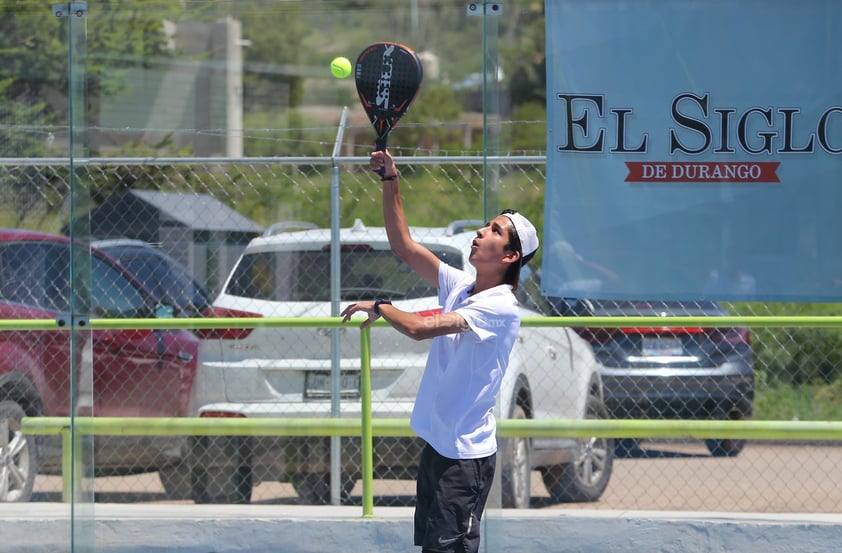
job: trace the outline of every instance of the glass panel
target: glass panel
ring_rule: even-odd
[[[71,551],[95,551],[94,509],[95,439],[94,434],[78,423],[96,414],[95,368],[97,364],[92,332],[89,325],[92,286],[89,249],[83,242],[89,235],[90,180],[87,176],[88,140],[88,87],[89,71],[88,48],[88,11],[86,3],[67,3],[54,5],[53,14],[66,31],[67,41],[67,109],[68,117],[67,136],[68,156],[67,161],[70,191],[67,217],[69,221],[66,230],[69,240],[69,254],[62,257],[71,262],[67,264],[70,298],[65,323],[71,327],[67,355],[71,372],[70,405],[72,451],[71,456]]]
[[[333,78],[329,68],[332,58],[345,55],[353,63],[366,46],[380,40],[399,40],[417,51],[425,69],[421,95],[390,135],[388,147],[399,157],[451,154],[482,155],[488,146],[482,140],[484,90],[472,75],[483,75],[483,18],[470,17],[465,4],[376,0],[368,2],[303,1],[255,2],[152,3],[123,1],[92,9],[87,47],[87,142],[91,156],[84,173],[91,199],[73,220],[89,225],[88,237],[142,282],[154,298],[172,305],[175,313],[198,315],[218,295],[247,242],[279,221],[310,221],[323,228],[329,223],[329,158],[344,109],[349,114],[339,152],[342,156],[368,156],[376,135],[357,97],[353,78]],[[261,452],[252,438],[187,440],[166,449],[167,457],[156,456],[158,443],[172,445],[162,435],[137,459],[137,466],[120,465],[120,451],[99,435],[96,461],[98,471],[155,470],[167,498],[229,503],[274,493],[280,479],[283,493],[298,495],[306,502],[334,501],[336,479],[359,455],[357,440],[342,439],[343,471],[331,481],[323,458],[308,464],[320,471],[299,474],[300,459],[291,459],[289,473],[279,473],[251,452]],[[141,379],[124,346],[116,356],[94,332],[94,401],[99,415],[198,415],[198,408],[177,392],[195,382],[153,386],[161,397],[143,401]],[[484,219],[483,168],[478,163],[458,178],[465,190],[443,191],[441,206],[427,206],[426,197],[409,208],[414,223],[444,227],[456,219]],[[345,227],[358,218],[371,227],[382,226],[379,183],[357,162],[341,167],[343,199],[339,215]],[[414,276],[392,259],[367,258],[355,263],[351,252],[341,258],[349,268],[342,281],[360,289],[373,287],[362,277],[381,274],[385,287],[424,299],[434,295],[428,288],[413,291]],[[91,290],[93,316],[123,317],[137,309],[135,299],[116,299],[117,286],[105,287],[94,255]],[[397,459],[379,486],[385,496],[398,496],[390,481],[411,486],[417,443],[384,443],[379,448]],[[172,362],[185,379],[204,378],[192,332],[155,333],[150,343],[181,343]],[[281,259],[279,252],[266,251],[271,267],[282,267],[290,273],[287,294],[318,285],[318,300],[328,300],[326,284],[300,263]],[[299,416],[317,400],[305,404],[255,406],[260,416]],[[402,163],[402,171],[423,181],[454,178],[443,169]],[[117,379],[100,377],[97,370],[105,358],[121,364],[122,391],[116,393]],[[294,441],[285,448],[299,453],[327,451],[321,439]],[[261,383],[243,368],[236,393],[248,396]],[[327,347],[329,342],[292,341],[298,357],[317,357],[305,347]],[[119,334],[109,337],[140,348],[146,338]],[[460,266],[463,252],[440,251]],[[278,390],[286,379],[273,375],[265,380]],[[255,467],[236,466],[236,458],[254,459]],[[196,288],[207,289],[206,300],[192,300]],[[316,254],[326,271],[329,250]],[[252,266],[249,285],[258,285],[259,276]],[[250,306],[222,305],[238,313]],[[170,410],[158,403],[166,396]],[[343,480],[341,493],[352,491]],[[304,392],[305,377],[295,389]],[[169,273],[160,268],[166,257]],[[293,164],[279,158],[301,159]]]
[[[93,446],[91,436],[76,430],[75,417],[92,413],[92,377],[90,367],[90,330],[69,331],[77,317],[86,314],[82,291],[86,289],[87,247],[74,247],[59,234],[79,204],[88,205],[88,193],[77,160],[87,157],[84,117],[85,109],[86,5],[57,4],[25,1],[0,3],[0,45],[4,53],[0,71],[0,160],[0,188],[2,196],[0,252],[0,316],[11,326],[25,318],[47,321],[49,328],[26,332],[12,326],[0,336],[6,362],[1,369],[0,421],[3,464],[0,491],[0,501],[65,501],[71,504],[70,528],[57,534],[62,548],[69,544],[72,550],[92,550],[93,541]],[[23,433],[21,419],[41,416],[71,416],[71,435],[66,436]],[[60,331],[52,321],[64,322],[65,330]],[[51,476],[64,472],[65,478]]]

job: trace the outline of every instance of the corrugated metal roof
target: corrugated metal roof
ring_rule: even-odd
[[[151,191],[141,190],[132,190],[126,193],[132,194],[156,208],[167,218],[195,230],[220,231],[237,231],[261,233],[264,228],[211,196],[204,194]]]

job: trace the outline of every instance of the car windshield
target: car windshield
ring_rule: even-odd
[[[546,296],[541,291],[540,276],[526,267],[522,271],[520,284],[516,295],[523,306],[549,316],[646,316],[666,314],[674,316],[718,316],[726,314],[717,302],[706,300],[669,300],[602,300],[587,298]]]
[[[183,309],[200,310],[207,306],[210,302],[199,286],[186,275],[170,265],[162,259],[146,255],[124,255],[119,258],[121,264],[133,274],[160,299],[167,303]]]
[[[330,252],[328,247],[320,251],[301,251],[257,252],[244,255],[234,270],[225,290],[227,294],[243,297],[272,301],[330,301]],[[438,293],[435,288],[421,278],[389,250],[377,250],[365,245],[344,245],[340,254],[341,270],[341,300],[373,299],[380,297],[392,299],[407,299],[434,296]],[[461,254],[453,248],[439,247],[430,249],[444,262],[461,269]]]

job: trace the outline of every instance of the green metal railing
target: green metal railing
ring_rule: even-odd
[[[34,435],[60,435],[62,439],[63,498],[67,501],[71,496],[73,439],[81,435],[169,436],[344,436],[361,438],[363,501],[363,517],[373,517],[373,437],[405,437],[414,435],[407,419],[372,418],[371,405],[371,364],[370,329],[360,331],[361,348],[361,419],[333,418],[221,418],[25,417],[22,424],[24,433]],[[784,440],[808,440],[827,441],[842,440],[842,422],[804,421],[762,421],[561,419],[557,420],[499,420],[497,434],[501,437],[570,437],[723,439]],[[796,327],[841,327],[842,316],[780,317],[767,316],[727,317],[544,317],[522,319],[523,327],[613,327],[632,326],[671,327],[692,326],[701,327],[742,326],[751,328]],[[240,318],[198,319],[92,319],[75,327],[89,329],[203,329],[276,327],[296,328],[309,327],[336,328],[344,326],[339,318]],[[0,330],[70,330],[53,320],[0,321]],[[384,320],[375,325],[386,326]]]

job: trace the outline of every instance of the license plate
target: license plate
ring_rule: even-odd
[[[332,373],[328,371],[307,371],[305,378],[305,388],[304,395],[305,399],[329,399],[332,395]],[[340,398],[347,399],[356,399],[360,397],[360,376],[358,371],[343,371],[340,376]]]
[[[643,357],[668,357],[681,356],[684,352],[680,338],[668,338],[664,337],[652,338],[643,337],[642,352]]]

